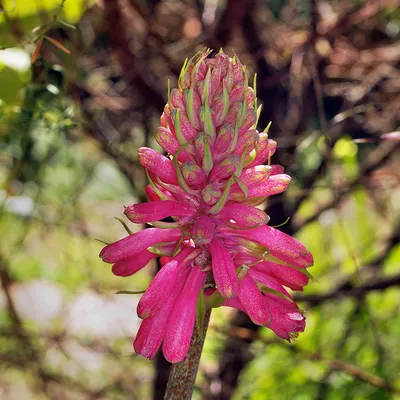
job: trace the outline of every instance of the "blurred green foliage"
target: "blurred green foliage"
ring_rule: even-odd
[[[95,2],[92,0],[44,0],[40,1],[32,0],[2,0],[2,11],[0,14],[0,47],[10,47],[20,44],[18,36],[24,34],[30,35],[34,38],[34,30],[47,24],[51,24],[56,20],[65,22],[69,24],[76,24],[80,19],[85,10]],[[16,20],[18,28],[12,25]],[[18,35],[16,35],[15,29],[17,29]]]

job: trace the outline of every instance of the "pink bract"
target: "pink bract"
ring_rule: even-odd
[[[161,256],[161,269],[149,286],[138,305],[138,314],[143,320],[134,344],[135,351],[151,360],[163,342],[163,353],[170,362],[179,362],[186,356],[195,324],[196,306],[199,292],[203,291],[209,307],[223,305],[239,309],[247,313],[254,323],[268,327],[279,336],[289,341],[305,328],[305,318],[285,288],[300,290],[308,283],[307,268],[313,265],[313,257],[299,241],[267,225],[270,216],[254,205],[263,203],[267,197],[285,191],[291,179],[279,165],[266,165],[276,149],[276,142],[268,138],[267,132],[256,131],[258,113],[254,90],[248,86],[246,69],[235,55],[232,59],[221,51],[213,58],[209,58],[210,50],[203,50],[185,63],[178,82],[178,88],[171,91],[156,133],[156,139],[167,155],[163,155],[149,148],[139,148],[139,159],[151,182],[145,190],[149,202],[128,206],[124,213],[133,223],[149,223],[154,226],[122,239],[105,247],[100,254],[104,261],[113,264],[113,273],[120,276],[128,276],[138,271],[154,258]]]

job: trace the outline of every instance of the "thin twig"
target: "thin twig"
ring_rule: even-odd
[[[297,346],[290,346],[289,349],[303,357],[313,361],[320,361],[331,367],[333,369],[342,371],[355,378],[376,387],[384,389],[391,393],[400,393],[400,389],[386,382],[385,380],[378,376],[368,372],[353,364],[343,361],[328,358],[319,353],[314,352],[310,352]],[[269,346],[274,345],[281,345],[282,341],[278,340],[270,340],[258,334],[255,335],[254,332],[247,329],[253,340],[258,340]],[[212,328],[217,330],[230,336],[237,336],[236,332],[231,330],[227,331],[221,330],[213,326]],[[241,338],[246,330],[246,328],[242,328],[239,338]]]
[[[328,202],[317,210],[314,214],[296,224],[295,227],[296,231],[300,230],[305,226],[317,220],[322,213],[338,205],[340,201],[344,199],[347,195],[357,188],[362,182],[376,170],[385,164],[400,148],[400,143],[395,144],[391,144],[380,147],[370,154],[367,161],[361,165],[360,172],[357,177],[348,183],[347,188],[342,190]]]

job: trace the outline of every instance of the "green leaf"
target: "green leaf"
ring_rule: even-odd
[[[206,308],[205,298],[204,291],[201,289],[198,296],[196,307],[196,318],[198,333],[201,339],[205,341],[204,328],[204,320],[205,316]]]
[[[283,261],[269,254],[268,254],[263,257],[263,258],[265,261],[269,261],[278,264],[294,269],[303,274],[310,279],[317,282],[317,281],[312,275],[306,268],[297,267]]]
[[[220,212],[226,203],[227,202],[230,191],[230,189],[233,183],[233,178],[230,178],[227,183],[225,187],[224,191],[221,197],[215,205],[211,208],[210,213],[212,214],[216,214]]]
[[[271,226],[274,228],[278,228],[284,226],[286,224],[287,224],[291,217],[289,217],[282,223],[277,225]]]
[[[34,27],[46,27],[45,30],[52,28],[57,22],[72,30],[73,24],[78,23],[86,9],[94,4],[95,0],[44,0],[40,1],[36,0],[3,0],[1,3],[0,14],[0,47],[9,47],[21,44],[19,40],[10,28],[7,20],[12,20],[13,25],[24,35],[30,36]],[[7,13],[7,18],[3,15]]]
[[[145,173],[150,185],[155,192],[160,198],[162,200],[168,200],[168,197],[160,190],[156,184],[151,178],[149,174],[147,169],[145,169]]]
[[[181,249],[181,245],[183,241],[184,235],[182,234],[177,244],[175,249],[174,250],[173,255],[174,257],[179,253]]]
[[[175,222],[154,221],[152,222],[148,222],[147,224],[158,228],[167,229],[172,229],[177,228],[179,227],[179,223]]]
[[[134,295],[141,294],[145,293],[146,290],[133,291],[126,290],[122,290],[115,293],[116,294],[123,294]]]
[[[188,62],[188,58],[186,58],[181,69],[178,80],[179,87],[182,91],[181,82],[182,80],[186,71],[187,66]]]
[[[133,233],[127,225],[125,221],[124,222],[121,218],[115,217],[114,217],[117,221],[121,223],[121,224],[129,235],[132,235]]]
[[[233,177],[235,181],[238,185],[242,192],[243,192],[245,200],[248,196],[248,189],[246,185],[235,175]]]
[[[73,25],[66,22],[62,20],[58,20],[57,22],[62,25],[66,27],[67,28],[74,30],[76,30],[76,27]]]
[[[111,244],[100,239],[95,238],[95,240],[103,244],[107,245]]]
[[[171,117],[174,121],[174,127],[177,140],[180,145],[184,145],[186,142],[186,140],[182,132],[180,120],[180,109],[173,109],[171,113]]]
[[[256,112],[256,120],[253,126],[251,127],[254,129],[256,129],[258,124],[259,119],[261,114],[262,108],[262,104],[260,104],[257,109]]]
[[[254,108],[257,109],[257,73],[255,73],[253,79],[253,83],[254,99]]]
[[[204,105],[204,133],[210,137],[215,139],[215,130],[211,114],[211,110],[209,105],[207,101]]]
[[[173,255],[173,251],[170,250],[169,246],[174,243],[168,242],[160,242],[156,244],[147,248],[148,251],[159,256],[171,256]]]
[[[259,285],[259,288],[262,292],[267,293],[278,296],[278,297],[282,298],[291,302],[293,302],[293,300],[278,291],[275,290],[271,288],[267,287],[263,285]]]
[[[14,48],[10,48],[5,50],[0,50],[0,103],[4,102],[7,105],[18,105],[23,98],[24,88],[30,77],[31,59],[28,53],[20,49]]]
[[[175,153],[172,160],[172,163],[176,173],[178,181],[183,190],[184,190],[189,194],[196,194],[196,191],[190,188],[186,182],[183,176],[179,162],[178,158],[180,153],[191,144],[191,140],[182,145]]]
[[[270,128],[272,124],[272,121],[270,121],[266,127],[263,132],[266,133],[268,133]]]
[[[207,174],[212,170],[213,166],[213,161],[210,144],[209,142],[209,138],[207,134],[203,136],[204,150],[203,157],[203,161],[202,165]]]
[[[222,305],[226,299],[222,297],[218,291],[219,290],[215,290],[215,291],[211,296],[207,296],[206,300],[205,298],[207,308],[217,308],[221,306],[223,306]]]
[[[243,264],[239,266],[236,271],[239,281],[241,281],[246,276],[250,269],[248,265]]]

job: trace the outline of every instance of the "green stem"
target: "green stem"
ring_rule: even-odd
[[[211,313],[211,309],[207,309],[204,318],[204,327],[203,340],[199,335],[196,327],[194,328],[188,353],[184,360],[178,363],[172,365],[171,371],[170,373],[164,400],[191,400],[193,391],[201,356],[207,329]]]

